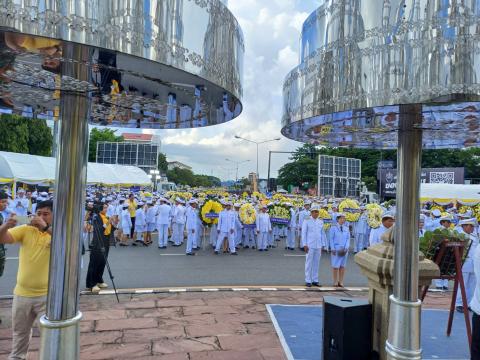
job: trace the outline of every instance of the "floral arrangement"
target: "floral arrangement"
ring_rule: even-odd
[[[266,196],[263,194],[256,191],[252,193],[252,197],[256,197],[257,199],[262,200],[266,199]]]
[[[200,208],[199,214],[203,224],[209,227],[214,224],[218,224],[218,215],[223,209],[222,205],[216,200],[214,199],[208,199]]]
[[[270,216],[272,224],[273,223],[281,226],[288,225],[290,221],[291,217],[291,215],[290,211],[288,207],[282,204],[277,204],[271,203],[268,207],[268,213]]]
[[[431,211],[435,210],[439,210],[440,212],[444,212],[445,210],[443,206],[439,205],[435,204],[437,205],[433,205],[430,209]]]
[[[477,204],[477,205],[473,207],[473,212],[478,222],[479,221],[480,223],[480,204]]]
[[[287,198],[283,195],[279,193],[272,195],[272,200],[277,201],[284,202],[288,202],[289,199]]]
[[[166,197],[170,198],[174,202],[177,197],[181,198],[186,201],[190,200],[192,197],[192,193],[188,192],[182,192],[170,191],[166,193]]]
[[[243,224],[250,225],[255,224],[256,218],[256,213],[255,209],[252,204],[248,203],[244,204],[240,207],[239,215],[240,219]]]
[[[331,223],[332,218],[331,214],[325,209],[323,209],[323,208],[319,210],[319,218],[325,221],[323,227],[325,231],[327,231],[331,228],[332,222]]]
[[[300,208],[304,206],[304,202],[302,198],[298,197],[296,197],[291,200],[292,205],[297,208]]]
[[[365,208],[366,208],[367,212],[367,222],[368,226],[374,229],[378,228],[381,224],[381,219],[383,214],[383,210],[381,206],[377,204],[367,204]]]
[[[346,199],[341,202],[339,206],[339,211],[346,214],[346,220],[349,222],[356,222],[359,220],[361,213],[358,203],[354,200],[350,199]]]
[[[220,197],[228,197],[229,195],[229,193],[222,189],[209,189],[211,190],[206,190],[205,193],[207,196]]]
[[[243,192],[241,197],[243,198],[241,199],[247,199],[249,195],[248,194],[247,192]]]

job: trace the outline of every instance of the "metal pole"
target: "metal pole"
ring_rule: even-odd
[[[394,291],[390,298],[390,312],[388,338],[386,345],[387,358],[392,360],[421,359],[420,332],[421,308],[421,302],[418,298],[419,272],[418,267],[418,260],[419,246],[418,241],[419,201],[422,143],[422,130],[415,125],[421,125],[422,105],[400,105],[397,163],[398,174],[397,181],[397,213],[395,231],[394,282]]]
[[[256,143],[256,167],[257,181],[258,183],[259,177],[259,145],[260,144]]]
[[[80,347],[79,338],[79,325],[82,315],[78,310],[80,269],[82,221],[86,179],[88,151],[88,99],[84,96],[73,93],[61,92],[61,119],[56,174],[53,229],[51,248],[49,283],[46,314],[40,318],[41,335],[40,359],[45,360],[78,359]],[[66,58],[78,60],[74,62],[64,62],[62,66],[62,74],[81,80],[87,80],[87,68],[81,64],[88,61],[88,50],[76,44],[65,44],[63,51]]]
[[[267,180],[267,189],[269,192],[273,190],[270,187],[270,179],[271,163],[271,157],[272,151],[269,151],[268,169]]]

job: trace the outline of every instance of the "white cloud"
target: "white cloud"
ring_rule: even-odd
[[[309,12],[318,7],[319,0],[229,0],[229,7],[240,23],[245,37],[244,84],[243,113],[236,119],[220,126],[187,130],[166,130],[157,132],[162,138],[162,149],[170,160],[179,160],[192,166],[195,172],[218,176],[223,179],[234,177],[233,165],[224,159],[230,158],[236,161],[251,160],[239,167],[239,176],[245,176],[256,169],[256,145],[233,138],[235,134],[259,141],[279,137],[283,140],[260,145],[259,150],[259,168],[261,177],[267,177],[268,151],[292,151],[301,144],[284,138],[280,135],[282,110],[282,89],[283,79],[290,70],[298,64],[299,39],[301,27]],[[272,175],[276,177],[278,168],[288,160],[288,155],[276,154],[272,156]]]

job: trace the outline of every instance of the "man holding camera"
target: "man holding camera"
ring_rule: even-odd
[[[45,313],[46,299],[48,288],[48,282],[51,236],[51,228],[53,216],[53,201],[44,201],[37,204],[36,214],[32,216],[29,224],[16,227],[17,223],[16,215],[12,212],[0,227],[0,244],[13,244],[17,242],[20,246],[18,271],[12,309],[12,318],[13,338],[12,351],[8,359],[25,359],[28,351],[32,327],[36,319],[41,315]]]

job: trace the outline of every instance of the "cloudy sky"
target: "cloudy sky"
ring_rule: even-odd
[[[239,166],[239,177],[245,176],[250,172],[254,172],[256,167],[256,145],[234,139],[236,135],[259,141],[281,137],[281,141],[260,145],[259,158],[259,173],[262,178],[267,178],[268,151],[291,151],[296,149],[300,143],[283,138],[280,133],[281,126],[282,90],[283,80],[287,73],[298,64],[299,39],[302,24],[307,17],[319,4],[320,0],[229,0],[228,6],[238,20],[243,30],[245,40],[244,83],[243,113],[234,120],[218,126],[188,130],[166,130],[157,132],[162,138],[162,151],[166,154],[169,161],[176,160],[191,165],[195,173],[219,176],[222,180],[235,178],[235,165],[226,161],[225,157],[237,161],[251,160]],[[288,160],[288,155],[274,154],[272,158],[272,176],[277,176],[277,170]]]

